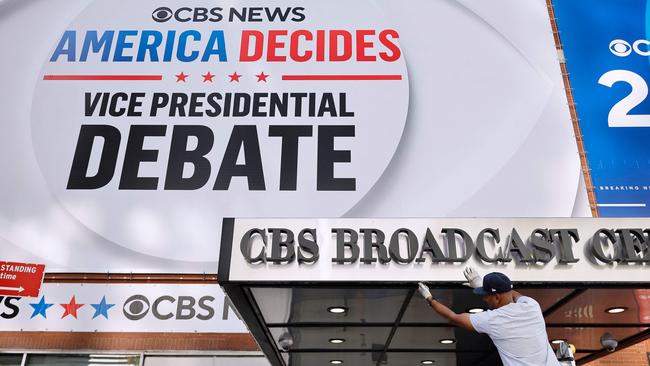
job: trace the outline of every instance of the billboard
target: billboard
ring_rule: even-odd
[[[3,331],[60,331],[91,332],[190,332],[213,333],[248,333],[247,329],[230,304],[219,285],[179,284],[60,284],[46,283],[38,298],[0,296],[0,322]]]
[[[245,1],[223,2],[200,1],[184,7],[157,2],[73,1],[3,3],[0,15],[0,47],[13,56],[0,60],[8,74],[0,91],[3,132],[0,136],[0,165],[4,171],[0,187],[0,248],[7,259],[48,264],[48,271],[87,272],[216,272],[222,217],[589,216],[589,208],[581,181],[580,164],[545,2],[508,0],[486,3],[482,1],[430,2],[370,1],[311,3]],[[49,14],[36,28],[31,20],[35,14]]]
[[[650,215],[650,150],[647,142],[650,137],[650,104],[646,99],[648,92],[647,81],[650,77],[648,5],[646,1],[621,1],[611,0],[599,1],[596,7],[593,2],[582,0],[554,0],[553,3],[576,106],[600,216],[617,217],[639,216],[646,217]]]

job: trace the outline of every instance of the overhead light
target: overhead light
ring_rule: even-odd
[[[564,342],[568,342],[567,341],[566,339],[555,339],[550,342],[553,344],[559,344]]]
[[[329,339],[329,342],[333,344],[337,344],[344,343],[345,341],[344,339],[340,338],[331,338],[333,339]]]
[[[624,312],[629,309],[626,307],[614,307],[606,309],[606,312],[610,314],[616,314]]]
[[[330,307],[326,310],[331,313],[338,314],[346,313],[348,309],[345,307]]]
[[[434,363],[436,361],[430,360],[423,360],[422,359],[421,364],[426,365],[430,365]]]
[[[485,309],[481,308],[472,308],[467,311],[470,313],[480,313],[485,311]]]
[[[330,360],[330,364],[334,364],[339,365],[337,364],[341,364],[344,362],[341,360]]]
[[[445,344],[451,344],[455,343],[455,340],[453,339],[442,339],[438,341],[440,342],[438,343]]]

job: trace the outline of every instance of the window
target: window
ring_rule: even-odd
[[[0,354],[0,366],[21,366],[23,355],[21,354]]]
[[[138,366],[140,362],[140,355],[116,354],[95,354],[83,355],[61,354],[33,354],[28,356],[27,366],[96,366],[109,364],[112,366]]]
[[[269,366],[270,364],[265,357],[237,356],[145,356],[144,366],[229,366],[233,365],[242,366]]]

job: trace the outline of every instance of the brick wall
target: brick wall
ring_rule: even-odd
[[[586,364],[584,366],[643,366],[650,365],[648,361],[647,353],[650,352],[650,339],[643,342],[638,343],[634,345],[613,353],[607,356]]]
[[[222,350],[257,351],[258,347],[251,335],[244,333],[130,333],[78,332],[0,332],[0,349],[29,350],[102,350],[123,351],[127,350],[138,351],[211,351]]]

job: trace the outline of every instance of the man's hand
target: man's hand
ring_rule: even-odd
[[[464,275],[468,282],[463,284],[472,288],[477,288],[482,286],[483,282],[482,278],[478,273],[473,267],[467,267],[463,272]]]
[[[429,288],[424,283],[420,282],[418,284],[418,290],[421,295],[428,301],[432,299],[433,297],[430,292]]]

